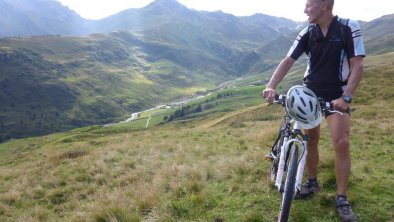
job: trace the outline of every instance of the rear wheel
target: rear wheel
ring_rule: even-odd
[[[287,173],[284,190],[282,198],[282,202],[278,219],[278,221],[283,222],[287,222],[289,217],[291,205],[294,194],[297,169],[298,155],[299,149],[298,145],[292,144],[291,149],[290,155],[288,159],[288,164]]]

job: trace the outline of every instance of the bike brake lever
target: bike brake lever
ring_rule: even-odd
[[[343,115],[343,112],[336,110],[333,108],[333,104],[329,102],[325,102],[325,111],[329,112],[330,113],[337,113],[341,115]]]
[[[328,112],[333,113],[337,113],[341,115],[343,115],[343,112],[341,112],[337,110],[328,110]]]

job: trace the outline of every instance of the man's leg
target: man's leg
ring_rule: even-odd
[[[306,167],[308,174],[308,181],[302,186],[300,191],[296,194],[295,198],[300,199],[308,197],[312,195],[320,190],[320,188],[317,181],[317,168],[319,160],[318,144],[320,136],[320,126],[317,126],[317,127],[313,129],[305,130],[305,134],[308,136],[308,140],[307,147],[308,150],[306,158]]]
[[[350,204],[347,200],[346,196],[348,187],[348,181],[350,173],[351,166],[350,147],[349,141],[350,123],[350,117],[348,113],[342,115],[336,114],[330,115],[327,119],[328,126],[330,130],[331,134],[332,142],[335,152],[335,165],[337,188],[337,192],[336,205],[337,211],[342,221],[350,222],[357,221],[357,217],[353,212]]]
[[[317,168],[319,160],[318,141],[319,143],[320,133],[320,125],[315,128],[307,130],[305,130],[305,133],[308,137],[307,150],[308,150],[306,158],[306,167],[308,174],[308,178],[311,179],[316,179],[317,177]]]
[[[343,115],[333,114],[327,117],[328,128],[329,128],[331,135],[332,143],[335,153],[335,166],[337,189],[337,195],[346,195],[348,186],[348,180],[350,173],[351,164],[350,151],[349,135],[350,129],[350,118],[349,114],[345,113]]]

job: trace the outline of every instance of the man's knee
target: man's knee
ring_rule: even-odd
[[[337,140],[335,140],[333,146],[334,144],[334,149],[337,151],[345,151],[349,150],[350,146],[350,143],[348,138],[341,138]]]

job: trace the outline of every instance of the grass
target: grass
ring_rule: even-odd
[[[262,160],[275,137],[283,109],[277,106],[268,106],[259,102],[259,88],[247,87],[217,101],[219,105],[196,118],[184,119],[146,129],[137,127],[130,123],[121,124],[108,127],[93,126],[41,137],[10,141],[0,144],[0,221],[196,221],[274,221],[278,212],[280,195],[269,181],[269,162]],[[393,165],[393,139],[391,135],[394,118],[393,90],[389,87],[380,87],[383,80],[387,86],[393,85],[393,64],[378,57],[370,57],[365,61],[368,67],[353,104],[351,141],[353,162],[349,188],[349,198],[361,221],[393,221],[393,188],[394,184]],[[291,221],[338,221],[334,207],[335,183],[333,155],[325,123],[321,131],[319,177],[323,191],[307,201],[294,201],[291,213]],[[381,58],[390,57],[392,62],[393,55],[388,54]],[[139,120],[142,127],[147,120]]]

